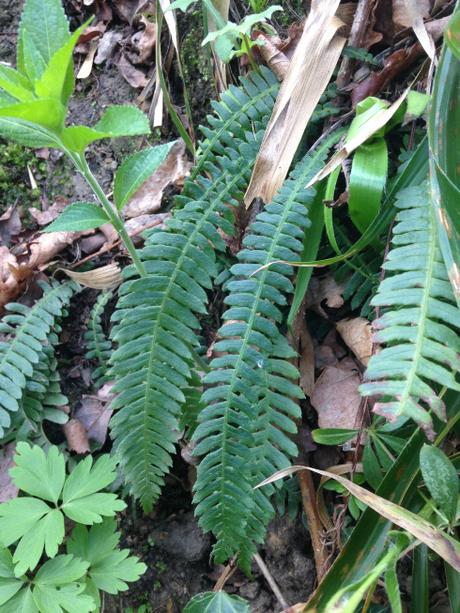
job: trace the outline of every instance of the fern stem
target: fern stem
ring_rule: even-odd
[[[142,277],[146,276],[145,268],[140,258],[132,240],[125,227],[122,219],[119,214],[114,208],[108,199],[98,181],[92,172],[84,156],[65,151],[82,175],[92,190],[104,211],[109,218],[128,252],[139,275]]]

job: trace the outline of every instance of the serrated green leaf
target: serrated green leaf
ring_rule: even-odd
[[[23,585],[23,580],[17,579],[14,573],[14,567],[11,554],[9,550],[5,548],[6,549],[0,549],[0,606],[11,599],[19,591]]]
[[[0,64],[0,88],[21,102],[26,102],[34,99],[34,94],[31,88],[31,85],[27,77],[26,77],[11,67]]]
[[[89,562],[82,560],[71,555],[60,555],[46,562],[37,572],[34,579],[34,584],[42,586],[46,585],[55,586],[73,582],[81,578],[86,572],[89,566]]]
[[[116,105],[108,108],[95,126],[91,128],[86,126],[71,126],[63,129],[60,135],[65,146],[72,151],[80,153],[90,144],[97,140],[108,138],[148,134],[150,133],[150,128],[147,116],[135,106],[127,105]]]
[[[196,595],[187,605],[184,610],[184,613],[250,613],[249,604],[243,599],[236,596],[227,594],[222,591],[217,592],[207,592]]]
[[[101,207],[89,202],[76,202],[66,207],[59,217],[48,226],[41,231],[45,232],[76,231],[86,230],[100,227],[102,225],[111,221]]]
[[[456,469],[444,453],[439,448],[425,444],[422,448],[420,454],[420,466],[423,478],[428,489],[434,501],[450,522],[454,520],[456,516],[457,506],[459,491],[459,480]]]
[[[25,146],[36,148],[49,147],[59,147],[59,142],[56,136],[44,128],[23,120],[12,117],[0,117],[0,135],[7,140],[11,140]]]
[[[103,455],[98,458],[93,467],[93,458],[89,456],[77,464],[68,477],[65,483],[63,493],[63,502],[66,503],[88,496],[106,487],[114,481],[116,477],[116,459],[108,455]]]
[[[72,583],[58,587],[46,585],[37,585],[33,591],[33,598],[36,605],[41,613],[60,613],[65,611],[68,613],[87,613],[96,609],[96,605],[92,597],[84,593],[86,586],[84,582],[80,583]]]
[[[26,121],[35,126],[39,126],[54,131],[58,131],[62,128],[65,114],[65,109],[59,100],[48,98],[44,98],[39,100],[35,100],[28,102],[23,102],[7,106],[0,107],[0,117],[8,117]]]
[[[141,186],[158,168],[166,158],[169,152],[176,141],[145,149],[136,153],[124,161],[117,171],[114,183],[114,201],[118,210],[122,210],[125,205]]]
[[[102,523],[92,526],[89,530],[84,526],[80,525],[76,525],[71,534],[67,542],[67,552],[88,561],[90,565],[94,565],[109,554],[116,549],[120,539],[120,533],[116,531],[116,523],[114,519],[110,518],[105,518]]]
[[[2,613],[38,613],[38,610],[35,604],[32,596],[32,592],[30,587],[26,587],[17,593],[13,598],[2,605]]]
[[[18,39],[18,52],[17,61],[18,69],[25,74],[28,74],[27,63],[24,57],[24,43],[30,41],[41,60],[41,65],[47,66],[55,52],[65,45],[70,35],[68,21],[62,5],[61,0],[26,0],[21,17]]]
[[[358,434],[359,430],[351,430],[336,428],[320,428],[312,431],[312,437],[314,442],[325,445],[341,445],[350,440]]]
[[[73,77],[73,66],[72,57],[74,48],[80,36],[92,20],[88,19],[81,27],[76,30],[65,44],[54,53],[40,78],[35,83],[35,92],[39,97],[46,98],[54,98],[65,104],[71,92],[66,89],[69,71],[70,68]]]
[[[29,531],[44,515],[52,510],[44,501],[27,497],[14,499],[0,505],[0,540],[1,544],[7,547],[16,541]]]
[[[32,495],[52,502],[57,503],[61,493],[65,480],[65,459],[63,455],[56,446],[51,446],[47,454],[39,446],[35,445],[31,447],[28,443],[23,442],[19,442],[16,447],[15,459],[15,466],[10,470],[10,474],[15,484],[19,489]]]
[[[89,525],[101,522],[103,516],[113,516],[116,512],[121,511],[126,508],[126,503],[120,499],[115,494],[107,493],[96,493],[85,497],[79,498],[63,504],[62,509],[68,518],[80,523]]]
[[[129,550],[124,549],[114,551],[90,567],[89,573],[94,583],[99,589],[111,594],[115,594],[128,589],[128,582],[134,582],[138,580],[140,576],[144,574],[148,567],[135,556],[129,556]]]

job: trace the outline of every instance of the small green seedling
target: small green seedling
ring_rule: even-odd
[[[0,505],[0,610],[5,613],[25,612],[30,613],[83,613],[100,610],[100,591],[115,594],[128,588],[127,582],[134,582],[146,571],[146,566],[126,550],[118,549],[120,534],[116,529],[115,514],[127,506],[115,493],[101,492],[116,479],[116,461],[108,455],[102,455],[94,463],[91,455],[79,463],[67,475],[64,455],[53,445],[46,454],[41,447],[22,442],[17,444],[14,467],[10,471],[13,482],[24,495]]]
[[[96,228],[108,222],[112,223],[126,247],[140,275],[145,275],[144,267],[124,226],[121,211],[132,195],[165,159],[173,143],[166,144],[144,149],[126,160],[115,175],[114,207],[109,201],[89,167],[85,157],[85,151],[90,144],[101,139],[150,134],[149,120],[137,107],[129,105],[117,105],[108,107],[98,122],[93,127],[66,124],[69,100],[74,90],[73,50],[89,21],[70,34],[69,25],[60,0],[26,0],[18,33],[17,70],[0,64],[0,136],[32,148],[50,147],[60,150],[69,158],[88,183],[95,195],[97,202],[77,202],[67,207],[58,219],[49,226],[45,231],[76,231]]]

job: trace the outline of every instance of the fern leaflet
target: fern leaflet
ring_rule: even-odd
[[[100,293],[91,311],[87,331],[84,336],[87,346],[87,350],[85,356],[87,360],[95,360],[98,365],[92,370],[92,378],[95,385],[99,387],[107,381],[107,373],[108,364],[112,350],[112,344],[110,340],[106,338],[102,325],[102,317],[106,306],[114,294],[110,291],[106,291]]]
[[[392,274],[381,282],[377,295],[372,299],[371,304],[377,307],[385,307],[386,312],[373,322],[375,342],[386,345],[379,353],[371,358],[365,376],[366,382],[359,388],[363,396],[383,396],[382,400],[374,405],[374,411],[392,421],[401,417],[411,418],[421,426],[430,438],[434,436],[432,419],[429,413],[430,408],[440,419],[445,419],[445,406],[435,389],[440,385],[460,392],[460,386],[454,377],[460,366],[460,341],[457,331],[460,326],[458,312],[438,244],[434,214],[429,202],[426,185],[403,190],[398,196],[395,207],[399,210],[393,232],[392,247],[383,268]]]

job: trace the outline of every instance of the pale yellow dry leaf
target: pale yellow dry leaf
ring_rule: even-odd
[[[331,158],[328,162],[310,181],[306,187],[312,186],[326,177],[344,162],[344,160],[376,132],[385,126],[397,111],[406,98],[409,92],[408,87],[399,98],[388,107],[380,110],[370,117],[369,120],[363,123],[357,135],[353,138],[347,141]]]
[[[359,419],[361,399],[358,389],[361,381],[356,368],[340,368],[328,365],[323,371],[315,384],[310,400],[312,405],[318,413],[318,427],[323,428],[335,428],[352,429],[357,426]]]
[[[68,269],[60,268],[67,276],[84,286],[94,289],[104,290],[113,288],[120,284],[122,280],[121,270],[117,264],[110,264],[90,271],[82,272],[78,272]]]
[[[89,442],[87,432],[83,424],[77,419],[71,419],[63,426],[63,430],[66,437],[69,450],[79,454],[84,454],[89,452],[90,450]]]
[[[372,346],[373,348],[371,325],[369,321],[361,316],[356,318],[346,319],[337,322],[336,327],[343,340],[363,365],[367,366],[372,353]]]
[[[429,16],[430,12],[431,4],[430,0],[393,0],[392,4],[393,12],[393,19],[395,23],[403,26],[412,28],[420,43],[430,59],[434,61],[435,55],[435,47],[432,39],[428,33],[424,23],[424,18]]]
[[[265,202],[270,202],[284,181],[307,125],[315,108],[331,77],[345,43],[345,38],[338,34],[338,30],[344,24],[334,15],[341,0],[315,0],[305,24],[302,36],[296,48],[287,74],[283,82],[257,158],[249,186],[245,196],[245,203],[248,208],[255,198],[259,197]]]
[[[99,40],[94,39],[89,42],[89,51],[76,76],[77,79],[83,79],[87,78],[91,74],[95,56],[99,44]]]
[[[74,242],[74,240],[80,236],[82,232],[52,232],[48,233],[42,233],[27,246],[30,254],[29,259],[27,263],[30,268],[38,268],[48,263],[55,255]]]

